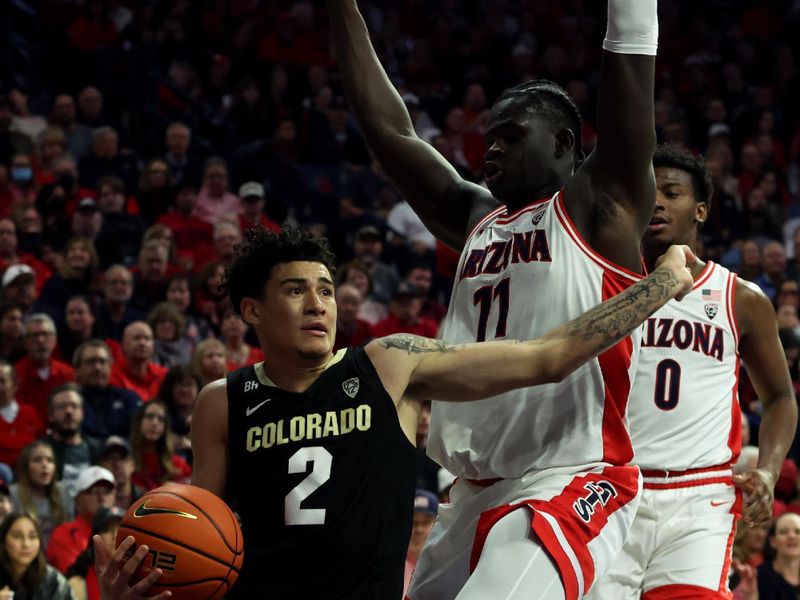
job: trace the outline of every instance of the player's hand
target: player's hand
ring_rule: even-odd
[[[759,526],[768,524],[772,516],[774,497],[774,477],[768,470],[756,468],[733,476],[733,483],[745,493],[744,517],[747,526]]]
[[[135,539],[130,535],[114,550],[113,554],[108,551],[99,535],[95,535],[92,540],[95,553],[95,569],[97,577],[101,600],[139,600],[146,597],[150,600],[165,600],[171,597],[171,592],[167,591],[162,592],[155,596],[143,596],[152,584],[159,578],[162,573],[161,569],[155,569],[134,585],[130,585],[130,579],[148,552],[147,546],[140,546],[129,560],[124,561],[125,554],[135,543]]]
[[[739,577],[740,583],[736,588],[734,596],[737,600],[759,600],[756,569],[751,565],[745,563],[741,563],[738,559],[734,558],[732,562],[733,569]]]
[[[697,261],[696,257],[689,247],[685,245],[672,245],[668,249],[656,262],[656,268],[664,268],[669,270],[679,283],[680,287],[675,297],[678,301],[692,289],[694,282],[691,271],[691,267]]]
[[[6,585],[0,589],[0,600],[13,600],[15,593]]]

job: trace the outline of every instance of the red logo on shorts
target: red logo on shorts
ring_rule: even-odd
[[[581,519],[586,523],[590,522],[598,507],[604,507],[612,497],[619,495],[613,485],[607,481],[599,481],[597,482],[588,482],[583,487],[590,492],[585,496],[577,499],[573,504],[573,508]]]

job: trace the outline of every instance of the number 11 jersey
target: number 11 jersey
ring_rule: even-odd
[[[484,401],[463,403],[433,402],[427,453],[453,474],[471,479],[517,478],[526,473],[560,466],[576,470],[603,463],[618,465],[628,464],[633,455],[625,423],[626,406],[636,365],[639,331],[576,370],[561,383],[542,385],[508,392]],[[469,235],[461,256],[442,338],[449,344],[498,339],[532,340],[578,316],[634,284],[642,276],[614,264],[594,252],[581,237],[567,213],[560,193],[511,213],[503,205],[485,217]]]

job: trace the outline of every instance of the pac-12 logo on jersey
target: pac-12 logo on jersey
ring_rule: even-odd
[[[356,377],[347,380],[342,383],[342,389],[350,398],[354,398],[357,394],[359,390],[360,384],[359,379]]]
[[[245,382],[244,387],[244,392],[248,392],[257,389],[259,386],[258,382],[254,380],[250,380]]]
[[[705,304],[704,308],[705,312],[710,319],[714,319],[714,318],[718,313],[718,305],[714,304]]]
[[[588,482],[583,486],[589,493],[585,496],[577,499],[573,504],[573,508],[580,518],[586,523],[590,522],[598,507],[604,507],[612,497],[616,497],[618,495],[616,490],[610,482],[602,480],[597,482]]]

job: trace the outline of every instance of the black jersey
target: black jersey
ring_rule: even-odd
[[[253,366],[231,372],[226,380],[229,409],[229,497],[241,517],[244,540],[244,562],[238,583],[228,598],[313,600],[330,598],[394,600],[402,597],[404,562],[411,531],[416,474],[414,448],[401,429],[395,406],[363,348],[352,348],[338,352],[333,362],[305,393],[293,393],[263,384]]]

